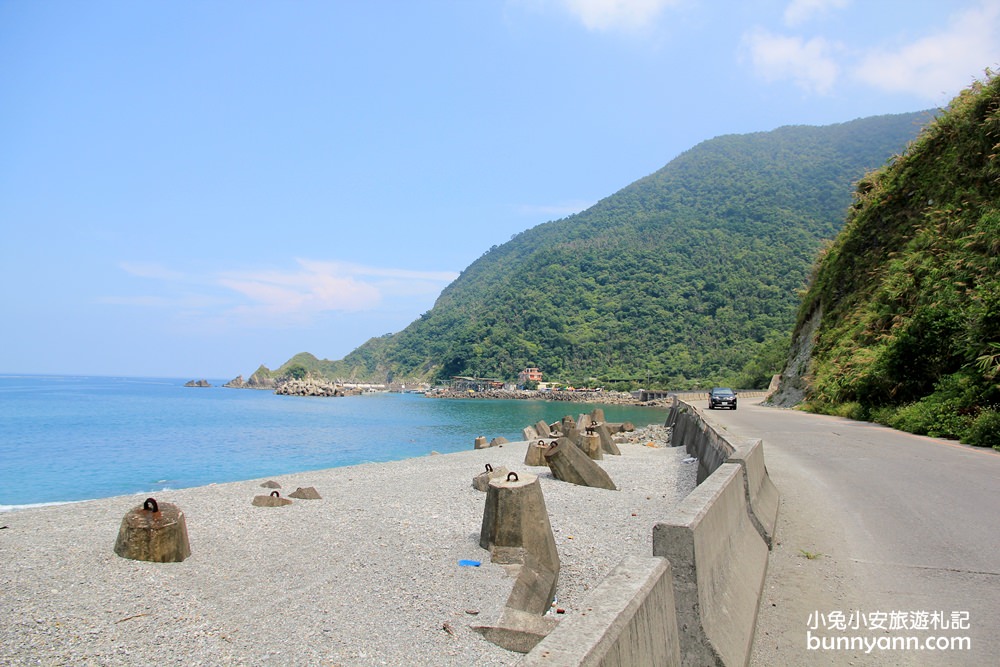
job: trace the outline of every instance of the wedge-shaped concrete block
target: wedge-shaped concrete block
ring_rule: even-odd
[[[313,500],[323,499],[315,487],[298,487],[295,491],[289,494],[290,499],[291,498]]]
[[[567,438],[561,438],[545,452],[545,458],[554,476],[559,480],[585,486],[616,490],[615,485],[608,474],[580,449]]]
[[[596,433],[599,435],[602,449],[605,453],[613,455],[621,455],[621,451],[617,445],[613,440],[610,428],[605,422],[596,428]]]
[[[543,617],[550,607],[555,595],[560,563],[541,489],[537,476],[526,473],[520,476],[512,472],[504,480],[496,479],[489,483],[480,537],[480,545],[491,552],[492,562],[519,566],[516,578],[502,617],[495,624],[476,627],[490,640],[510,650],[527,651],[552,628]]]

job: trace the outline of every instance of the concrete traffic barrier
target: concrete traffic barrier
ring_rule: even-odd
[[[565,619],[517,664],[523,667],[565,667],[588,666],[615,667],[675,667],[681,665],[680,648],[670,562],[664,558],[629,556],[622,560],[585,598],[580,612]]]
[[[749,510],[752,522],[770,550],[773,545],[773,539],[776,526],[780,497],[776,487],[770,479],[765,466],[763,441],[759,439],[744,439],[729,457],[728,462],[740,464],[743,472]]]
[[[680,634],[682,664],[694,666],[717,665],[747,665],[750,655],[768,558],[768,548],[750,520],[741,465],[725,462],[708,478],[694,489],[681,504],[653,528],[653,555],[666,558],[671,562],[678,627]]]
[[[749,514],[755,528],[770,549],[772,545],[779,505],[780,495],[768,475],[764,460],[764,443],[758,439],[737,438],[716,432],[698,408],[679,401],[678,417],[671,435],[671,445],[683,444],[690,455],[698,459],[697,479],[699,484],[724,462],[738,463],[743,471]]]
[[[548,465],[556,479],[580,485],[613,490],[617,489],[609,475],[567,438],[560,438],[556,443],[547,449],[544,455]]]

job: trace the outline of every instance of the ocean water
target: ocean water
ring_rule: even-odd
[[[521,440],[521,429],[542,419],[549,422],[588,411],[596,405],[539,401],[430,399],[419,395],[385,393],[336,398],[285,397],[258,390],[183,387],[184,379],[0,375],[0,512],[40,504],[75,501],[249,479],[377,461],[388,461],[472,449],[476,435]],[[625,406],[602,406],[609,421],[631,421],[638,426],[664,422],[666,410]]]

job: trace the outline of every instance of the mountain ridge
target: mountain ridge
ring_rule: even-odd
[[[822,127],[792,125],[765,132],[723,135],[689,148],[657,171],[630,184],[582,212],[533,227],[486,251],[443,290],[433,307],[400,332],[371,339],[338,361],[294,357],[317,376],[357,380],[444,379],[453,375],[474,375],[512,379],[523,366],[540,366],[547,377],[576,382],[591,380],[624,385],[643,380],[677,389],[736,379],[759,356],[784,345],[794,321],[798,290],[803,289],[818,248],[841,228],[854,182],[904,148],[933,113],[928,111],[866,118]],[[292,359],[274,372],[261,366],[257,373],[277,377],[292,364]]]

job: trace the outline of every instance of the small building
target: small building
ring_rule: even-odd
[[[541,382],[543,378],[541,371],[536,367],[527,367],[519,373],[518,380],[518,384],[522,386],[528,382]]]
[[[451,391],[469,391],[478,392],[490,390],[502,389],[505,386],[502,380],[486,378],[482,378],[463,376],[452,376],[450,384]]]

